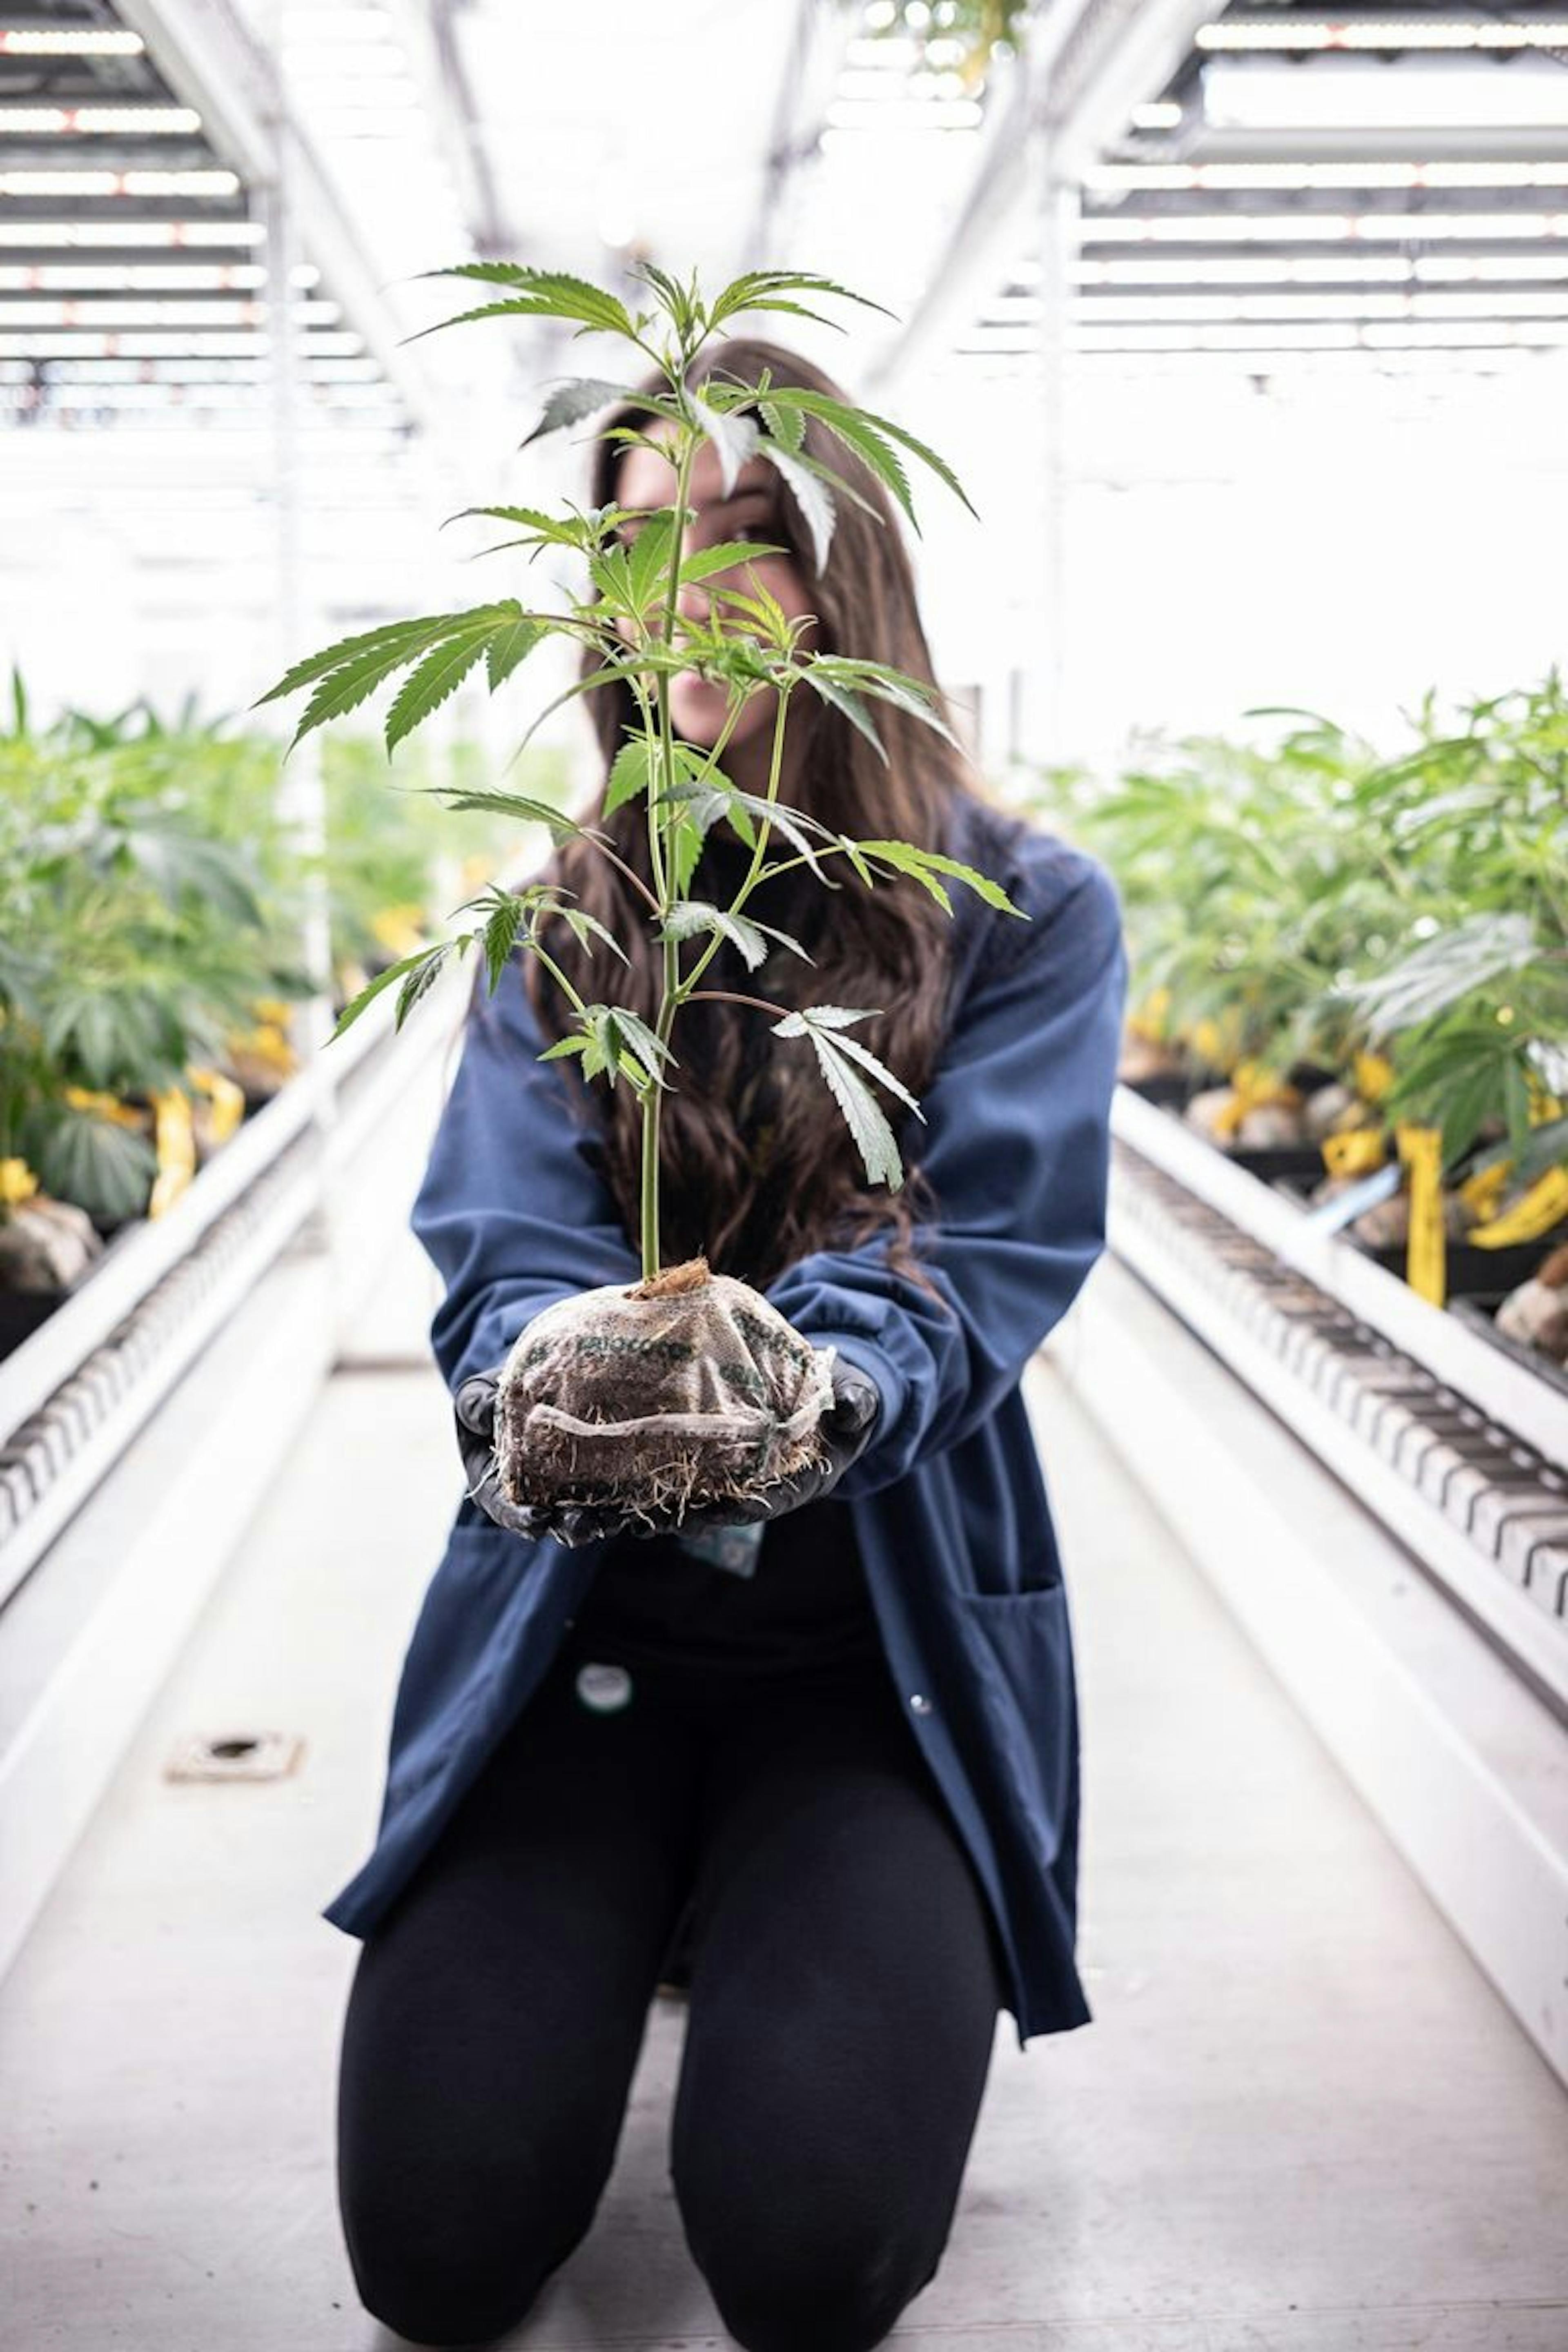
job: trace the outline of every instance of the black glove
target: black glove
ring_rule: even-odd
[[[548,1534],[568,1548],[610,1538],[632,1524],[629,1515],[616,1508],[574,1505],[533,1507],[510,1504],[503,1493],[494,1450],[494,1417],[502,1366],[466,1379],[454,1398],[457,1437],[467,1477],[468,1496],[496,1524],[521,1537],[536,1539]]]

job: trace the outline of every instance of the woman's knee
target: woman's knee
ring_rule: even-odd
[[[737,2245],[702,2267],[726,2328],[747,2352],[868,2352],[883,2342],[926,2278],[910,2274],[900,2250],[844,2241],[804,2244],[782,2256]]]
[[[504,2248],[416,2229],[383,2236],[366,2229],[344,2211],[344,2233],[359,2297],[366,2311],[398,2335],[421,2347],[442,2347],[444,2352],[489,2344],[516,2326],[532,2306],[545,2283],[572,2250],[569,2244],[542,2253],[522,2242],[517,2231]]]
[[[546,2283],[584,2237],[594,2219],[605,2168],[560,2161],[552,2179],[537,2161],[509,2148],[502,2160],[477,2161],[474,2150],[446,2146],[430,2151],[433,2161],[420,2162],[405,2146],[394,2161],[356,2160],[348,2149],[340,2156],[338,2188],[342,2231],[361,2301],[371,2314],[415,2344],[447,2347],[488,2343],[519,2325]]]
[[[678,2177],[676,2185],[689,2246],[731,2334],[749,2352],[868,2352],[889,2334],[906,2306],[934,2274],[942,2250],[930,2248],[910,2225],[873,2199],[748,2196]]]

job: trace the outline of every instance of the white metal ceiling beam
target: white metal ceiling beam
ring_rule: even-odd
[[[796,0],[785,68],[781,75],[757,200],[736,261],[737,271],[772,265],[791,248],[791,200],[798,170],[816,160],[822,129],[851,26],[834,0]]]
[[[395,0],[397,25],[416,67],[416,77],[428,93],[437,139],[442,154],[455,175],[464,220],[482,258],[509,258],[509,236],[501,217],[494,179],[456,39],[454,0]]]
[[[1215,16],[1215,0],[1054,0],[1029,22],[1008,95],[986,117],[971,190],[919,305],[876,373],[879,387],[893,383],[916,362],[948,346],[966,326],[975,305],[1006,276],[1033,237],[1039,183],[1031,152],[1037,142],[1045,142],[1045,175],[1052,184],[1070,184],[1126,125],[1131,108],[1163,87],[1191,50],[1196,28]]]
[[[290,142],[289,192],[301,243],[419,425],[429,428],[435,417],[428,378],[393,336],[378,278],[333,182],[291,110],[276,58],[249,33],[232,0],[117,0],[117,14],[146,42],[147,50],[171,89],[201,113],[206,137],[248,187],[265,194],[275,183],[279,140]]]

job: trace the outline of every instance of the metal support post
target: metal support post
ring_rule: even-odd
[[[274,468],[275,656],[279,675],[315,644],[302,534],[300,446],[301,378],[295,275],[300,257],[293,195],[294,157],[287,85],[280,67],[264,99],[270,169],[258,190],[266,227],[268,342]],[[323,1151],[335,1118],[334,1074],[324,1048],[335,1023],[330,995],[332,973],[325,860],[327,845],[325,803],[318,736],[311,734],[290,754],[280,772],[276,803],[289,833],[308,861],[300,937],[301,966],[312,983],[312,993],[295,1006],[290,1035],[310,1097],[312,1124]],[[281,0],[271,0],[271,53],[281,61],[283,27]],[[313,1218],[310,1243],[324,1247],[328,1239]]]
[[[1070,425],[1068,384],[1079,217],[1079,190],[1055,175],[1055,144],[1049,125],[1040,124],[1031,137],[1032,213],[1037,228],[1039,329],[1035,391],[1037,431],[1031,439],[1036,457],[1036,498],[1038,519],[1033,593],[1025,599],[1028,654],[1020,716],[1023,740],[1014,747],[1017,756],[1036,761],[1057,761],[1067,758],[1066,715],[1067,537]]]

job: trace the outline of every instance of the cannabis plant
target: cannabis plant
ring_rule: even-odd
[[[384,989],[395,986],[399,1024],[450,958],[478,949],[492,992],[518,950],[533,954],[569,1002],[574,1025],[541,1057],[576,1056],[584,1079],[630,1086],[642,1109],[640,1247],[645,1281],[659,1276],[658,1127],[679,1015],[725,940],[753,971],[768,957],[770,938],[793,956],[806,950],[745,911],[752,893],[773,876],[804,866],[826,885],[830,861],[843,859],[865,885],[907,876],[952,912],[945,882],[955,879],[1011,915],[1019,912],[989,877],[921,845],[847,837],[779,796],[789,704],[802,691],[837,709],[885,755],[873,709],[885,703],[948,735],[929,684],[874,661],[809,648],[806,618],[789,618],[747,562],[768,550],[743,540],[684,552],[693,460],[705,441],[715,450],[727,492],[750,457],[765,457],[794,492],[823,562],[834,530],[837,495],[860,495],[805,446],[809,418],[871,471],[918,530],[905,457],[913,456],[969,505],[949,465],[900,425],[811,389],[709,376],[699,390],[687,376],[702,346],[743,312],[820,317],[812,301],[866,299],[812,272],[760,269],[734,280],[710,301],[648,261],[633,266],[651,307],[633,312],[616,295],[574,275],[489,261],[425,274],[471,279],[499,289],[499,298],[443,322],[553,319],[618,346],[630,369],[650,365],[660,388],[643,392],[606,373],[558,383],[528,442],[619,407],[663,423],[661,442],[623,422],[595,436],[660,448],[676,471],[673,505],[658,509],[486,506],[463,510],[516,530],[506,548],[569,551],[586,568],[588,593],[547,610],[508,597],[465,611],[395,621],[338,642],[292,666],[259,703],[311,689],[292,741],[353,709],[403,672],[384,725],[388,755],[479,667],[492,694],[552,638],[591,649],[592,665],[528,730],[570,698],[623,682],[639,714],[609,769],[602,814],[638,803],[646,809],[651,886],[622,863],[605,832],[528,795],[499,791],[445,792],[447,805],[542,824],[557,842],[575,834],[627,874],[662,950],[662,994],[652,1024],[612,998],[584,1000],[540,940],[545,921],[563,920],[587,952],[626,956],[610,932],[545,880],[510,892],[492,886],[455,911],[477,919],[452,937],[418,949],[381,974],[345,1008],[337,1034]],[[920,1114],[904,1084],[849,1032],[873,1010],[829,1004],[797,1010],[743,995],[731,1000],[773,1016],[773,1035],[808,1044],[850,1129],[869,1182],[900,1186],[902,1162],[873,1083]],[[778,696],[766,792],[741,791],[720,764],[733,725],[750,695],[771,688]],[[689,667],[726,688],[727,719],[710,750],[679,740],[670,715],[670,680]],[[727,904],[689,895],[706,835],[724,818],[752,856]],[[706,622],[679,614],[679,592],[699,582],[710,601]]]
[[[152,1097],[188,1089],[192,1066],[220,1066],[227,1036],[258,995],[300,992],[288,959],[292,875],[270,811],[277,751],[256,739],[223,742],[206,727],[166,730],[142,706],[102,721],[71,712],[43,730],[30,722],[23,681],[12,672],[12,726],[0,734],[0,1158],[23,1158],[47,1193],[111,1223],[141,1213],[156,1172]]]
[[[1367,809],[1381,817],[1390,856],[1408,874],[1417,914],[1396,958],[1357,977],[1343,997],[1390,1057],[1395,1073],[1390,1112],[1441,1127],[1444,1167],[1453,1169],[1495,1135],[1503,1139],[1474,1160],[1477,1168],[1510,1161],[1516,1178],[1534,1177],[1568,1160],[1568,696],[1555,669],[1539,687],[1477,700],[1447,721],[1430,695],[1419,712],[1417,750],[1373,772],[1361,784]]]

